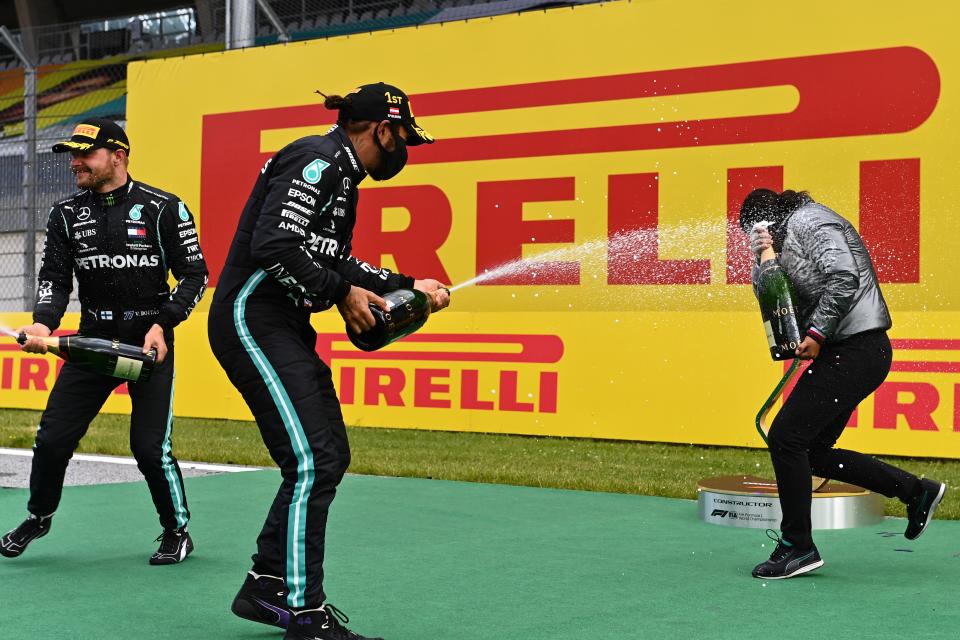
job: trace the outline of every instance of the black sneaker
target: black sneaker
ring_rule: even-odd
[[[292,614],[287,605],[287,596],[289,591],[285,584],[284,580],[278,577],[261,575],[249,571],[246,580],[237,594],[232,604],[231,609],[234,614],[245,619],[286,629]]]
[[[343,625],[349,622],[349,618],[333,605],[325,604],[319,609],[291,612],[293,614],[283,640],[383,640],[383,638],[366,637],[355,633],[348,629]]]
[[[907,505],[908,523],[904,536],[910,540],[915,540],[923,533],[942,499],[947,488],[946,484],[926,479],[921,479],[921,494]]]
[[[149,559],[150,565],[167,565],[181,562],[193,551],[194,547],[190,536],[185,526],[177,529],[167,529],[155,540],[161,543],[159,549]]]
[[[21,555],[29,543],[38,538],[45,536],[50,531],[52,520],[52,515],[41,517],[31,514],[28,518],[16,528],[0,538],[0,555],[11,558]]]
[[[824,564],[815,546],[805,550],[801,550],[787,544],[773,531],[767,530],[768,537],[777,542],[777,546],[768,560],[756,566],[752,572],[753,577],[772,580],[789,578],[815,570]]]

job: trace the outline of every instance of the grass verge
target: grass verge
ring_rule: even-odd
[[[348,427],[353,457],[350,472],[361,474],[412,477],[625,493],[696,499],[696,481],[705,477],[742,473],[774,477],[766,450],[702,446],[487,434]],[[274,466],[253,422],[180,418],[175,422],[174,453],[183,460],[263,466]],[[117,415],[99,415],[78,447],[79,452],[129,456],[129,418]],[[31,448],[40,412],[23,410],[0,410],[0,447]],[[960,461],[883,457],[887,461],[915,473],[942,480],[952,487],[960,487]],[[948,491],[936,517],[960,520],[960,491]],[[887,501],[887,515],[904,516],[903,506],[896,500]]]

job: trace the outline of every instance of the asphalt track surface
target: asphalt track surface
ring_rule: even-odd
[[[65,486],[105,484],[142,481],[143,479],[132,457],[75,454],[68,467],[65,479]],[[30,450],[0,448],[0,488],[28,488],[29,478],[32,455]],[[180,461],[181,472],[184,477],[195,477],[234,471],[244,471],[254,469],[246,467]]]

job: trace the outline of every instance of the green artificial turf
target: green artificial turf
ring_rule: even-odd
[[[580,439],[370,428],[348,428],[353,455],[350,471],[357,474],[427,478],[625,493],[695,499],[697,481],[706,477],[747,473],[773,478],[767,450]],[[253,422],[178,418],[174,430],[174,455],[184,460],[263,466],[274,466]],[[104,414],[97,417],[78,448],[79,452],[130,456],[128,417]],[[31,448],[40,412],[3,409],[0,413],[0,447]],[[960,488],[960,461],[884,457],[883,459],[917,474],[935,478]],[[948,491],[936,517],[960,520],[960,491]],[[887,514],[905,516],[904,508],[897,500],[888,500]]]
[[[392,640],[541,640],[702,638],[740,640],[855,638],[883,640],[956,638],[960,618],[951,589],[960,575],[960,523],[935,521],[919,541],[902,539],[903,520],[890,519],[875,527],[815,533],[825,566],[817,572],[783,582],[752,579],[748,572],[773,549],[762,531],[722,527],[699,522],[695,502],[642,496],[413,479],[347,476],[332,507],[327,541],[326,586],[330,601],[349,614],[354,630]],[[35,542],[21,558],[0,560],[0,638],[142,639],[146,640],[279,639],[279,631],[233,617],[229,605],[245,574],[258,529],[280,479],[274,470],[186,479],[196,553],[181,565],[154,568],[146,563],[159,528],[143,483],[67,487],[50,535]],[[26,490],[1,490],[0,523],[14,524],[23,514]]]

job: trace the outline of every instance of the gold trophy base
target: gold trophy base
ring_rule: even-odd
[[[777,488],[775,481],[750,475],[734,475],[702,479],[697,485],[699,513],[701,519],[706,522],[723,526],[764,529],[778,529],[782,516]],[[844,529],[877,524],[884,518],[884,497],[857,486],[833,481],[812,493],[811,517],[813,530]]]

